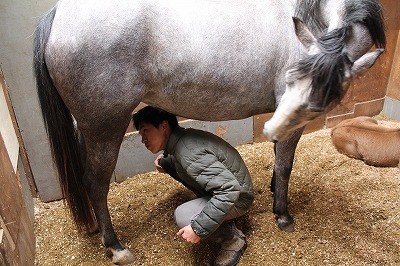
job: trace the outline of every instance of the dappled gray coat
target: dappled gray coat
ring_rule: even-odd
[[[202,238],[206,237],[216,230],[223,221],[226,215],[234,204],[237,208],[248,210],[253,202],[254,196],[252,181],[248,170],[243,160],[236,149],[222,139],[208,132],[192,129],[185,129],[178,126],[173,131],[169,139],[166,147],[165,154],[171,154],[167,158],[174,163],[178,177],[182,183],[199,195],[212,197],[201,212],[191,223],[192,229]]]

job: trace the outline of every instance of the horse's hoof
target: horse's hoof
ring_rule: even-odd
[[[280,229],[286,232],[293,233],[295,229],[295,224],[293,218],[290,217],[290,219],[286,218],[278,217],[277,220],[277,224],[279,228]]]
[[[127,265],[135,262],[135,256],[127,249],[122,249],[124,250],[115,251],[117,250],[112,251],[113,253],[112,262],[117,265]]]

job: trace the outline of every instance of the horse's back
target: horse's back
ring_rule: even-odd
[[[83,46],[94,49],[106,50],[110,53],[121,53],[133,60],[139,57],[148,61],[144,67],[154,64],[162,71],[166,71],[170,65],[184,62],[190,58],[201,68],[208,68],[219,65],[239,70],[254,66],[248,64],[250,60],[254,60],[253,64],[259,66],[266,66],[261,61],[271,53],[281,56],[287,55],[288,51],[281,48],[295,38],[291,17],[294,11],[291,5],[283,3],[277,4],[273,1],[250,1],[172,0],[168,1],[154,0],[144,0],[134,1],[124,0],[113,3],[104,0],[98,1],[89,0],[85,1],[69,0],[61,0],[57,6],[57,11],[53,24],[49,44],[65,53],[78,52]],[[137,48],[137,46],[146,46],[140,50],[127,48]],[[127,47],[115,47],[121,43]],[[123,48],[127,50],[112,50]],[[254,61],[259,57],[259,62]]]
[[[291,20],[294,10],[292,3],[261,0],[251,1],[172,0],[168,1],[152,0],[126,1],[72,1],[62,0],[58,4],[46,54],[46,60],[56,82],[65,98],[70,98],[80,90],[79,94],[94,98],[81,92],[90,89],[101,95],[117,95],[124,94],[124,98],[136,103],[138,99],[147,103],[186,117],[207,120],[223,120],[244,118],[259,113],[271,112],[276,108],[275,97],[284,93],[283,71],[298,55],[293,53],[297,46]],[[131,108],[127,101],[120,104]],[[117,89],[118,94],[108,92]],[[188,102],[189,97],[197,100]],[[65,84],[75,84],[67,88]]]

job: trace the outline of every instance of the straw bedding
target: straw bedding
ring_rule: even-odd
[[[272,210],[273,199],[269,187],[273,166],[273,146],[268,142],[237,146],[252,174],[256,198],[250,213],[237,221],[238,226],[248,237],[248,247],[239,265],[329,265],[333,264],[348,265],[400,265],[400,168],[375,168],[340,154],[336,151],[331,142],[329,128],[302,136],[299,142],[289,189],[290,203],[290,212],[295,218],[295,232],[289,233],[281,231],[277,228]],[[216,254],[217,246],[212,243],[189,244],[175,237],[177,230],[173,220],[173,212],[175,207],[193,197],[192,193],[166,175],[155,172],[151,172],[132,177],[120,184],[115,183],[111,185],[109,196],[109,206],[115,229],[123,244],[129,248],[136,256],[136,265],[211,265]],[[101,244],[100,235],[88,236],[78,234],[62,202],[43,203],[36,199],[35,204],[35,231],[37,243],[36,265],[113,265]],[[379,121],[388,126],[399,126],[392,121]]]

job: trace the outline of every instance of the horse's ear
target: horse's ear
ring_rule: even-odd
[[[377,49],[375,50],[367,53],[362,56],[357,60],[355,61],[350,70],[346,71],[345,75],[346,79],[348,79],[362,73],[374,65],[379,56],[383,53],[384,49]]]
[[[303,45],[307,50],[309,54],[315,54],[321,51],[318,47],[316,38],[314,36],[302,20],[296,17],[292,17],[294,23],[296,36]]]

